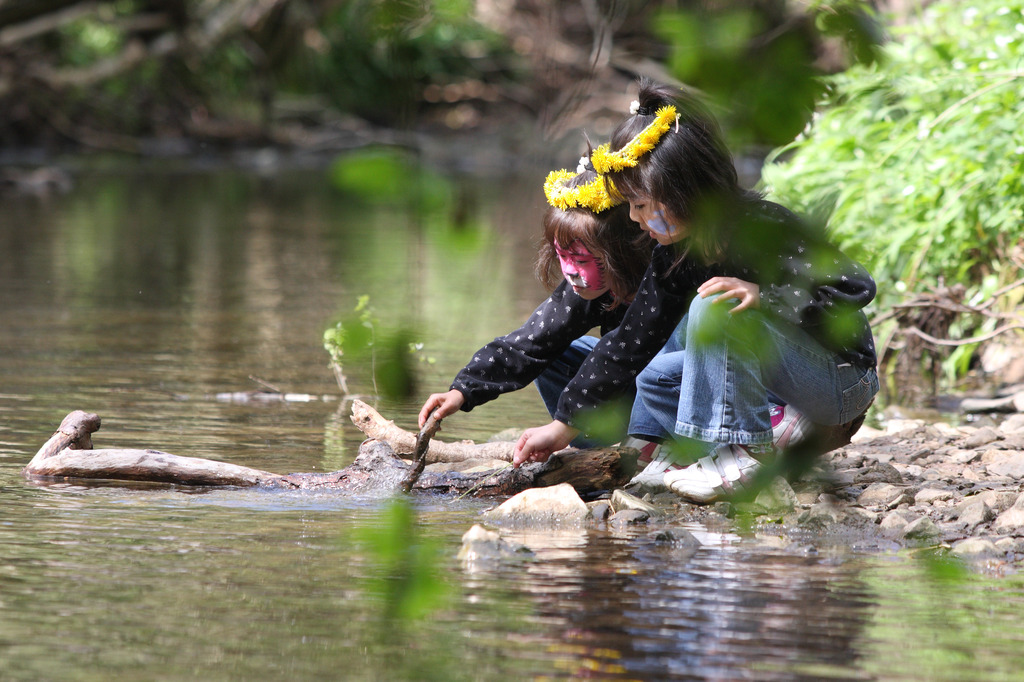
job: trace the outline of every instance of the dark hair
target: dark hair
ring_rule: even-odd
[[[629,217],[629,204],[620,204],[598,214],[583,208],[561,209],[549,206],[544,216],[544,236],[540,246],[536,268],[537,276],[546,287],[554,289],[563,278],[554,247],[555,240],[564,248],[577,241],[582,242],[592,254],[602,262],[605,278],[614,299],[611,308],[632,300],[650,261],[653,243]],[[567,182],[571,188],[592,182],[598,177],[594,171],[586,170]]]
[[[640,111],[616,127],[609,147],[614,152],[625,146],[654,120],[655,112],[665,106],[674,105],[679,118],[652,150],[640,157],[636,166],[606,175],[615,193],[626,199],[644,196],[663,205],[672,217],[687,224],[689,232],[688,243],[704,260],[713,261],[720,257],[726,236],[722,228],[728,223],[722,218],[761,198],[760,194],[740,186],[732,156],[725,144],[721,130],[713,115],[693,94],[640,78],[638,96]]]

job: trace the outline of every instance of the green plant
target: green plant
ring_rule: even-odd
[[[782,202],[828,220],[835,238],[870,265],[881,282],[895,281],[895,287],[882,289],[882,299],[940,281],[964,282],[973,294],[992,273],[1002,280],[1018,269],[1004,259],[1024,232],[1020,217],[1024,204],[1024,134],[1019,122],[1019,104],[1024,73],[1019,57],[1024,35],[1022,3],[987,0],[966,4],[944,0],[929,7],[920,22],[904,27],[878,63],[852,68],[829,79],[827,92],[812,125],[791,144],[776,150],[763,171],[767,189]]]
[[[866,264],[880,284],[877,306],[886,307],[914,293],[927,292],[952,284],[964,285],[964,304],[985,305],[986,297],[1020,276],[1021,256],[1014,249],[1024,236],[1024,132],[1018,119],[1024,70],[1020,57],[1024,38],[1024,6],[1020,1],[980,0],[969,3],[941,0],[927,7],[918,21],[900,28],[877,62],[851,68],[826,80],[827,88],[812,123],[795,141],[773,152],[762,174],[771,198],[828,222],[835,240],[852,255]],[[971,348],[956,351],[946,366],[949,373],[967,367]],[[986,329],[966,319],[954,323],[952,331],[964,337]]]
[[[352,315],[325,330],[323,336],[323,345],[330,357],[329,365],[343,394],[351,396],[344,371],[344,358],[347,350],[350,358],[369,359],[374,394],[392,398],[406,397],[414,391],[414,374],[410,365],[410,356],[421,354],[424,344],[411,341],[411,333],[405,329],[381,331],[381,322],[369,301],[369,295],[360,295]],[[433,358],[420,355],[420,361],[434,363]]]
[[[396,496],[382,509],[379,519],[374,523],[365,527],[358,537],[366,545],[368,557],[376,564],[376,568],[365,582],[365,589],[381,601],[381,625],[390,628],[406,626],[415,621],[427,618],[445,605],[452,592],[451,585],[443,579],[441,568],[442,543],[426,536],[418,526],[415,511],[407,499]]]

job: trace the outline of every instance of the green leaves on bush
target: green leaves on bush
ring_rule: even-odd
[[[780,202],[829,220],[833,235],[850,254],[866,263],[880,283],[880,301],[890,303],[907,291],[927,289],[942,280],[967,284],[969,297],[980,292],[985,281],[1004,283],[1019,276],[1019,269],[1006,258],[1024,235],[1024,128],[1019,124],[1023,81],[1024,14],[1021,2],[986,0],[968,3],[945,0],[930,5],[918,21],[901,28],[878,62],[854,67],[827,80],[828,89],[812,125],[791,144],[776,151],[764,170],[765,185]]]

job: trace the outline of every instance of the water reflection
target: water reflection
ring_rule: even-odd
[[[664,533],[634,533],[630,538],[585,531],[557,531],[545,543],[543,534],[508,533],[505,538],[527,543],[535,553],[535,560],[512,572],[496,569],[494,577],[522,592],[535,603],[531,633],[522,635],[531,657],[545,661],[566,676],[608,679],[864,679],[851,663],[858,657],[854,645],[870,616],[873,603],[857,576],[860,567],[854,562],[823,563],[816,557],[767,552],[735,536],[721,535],[705,545],[674,541]],[[472,576],[477,586],[484,583],[477,569]]]

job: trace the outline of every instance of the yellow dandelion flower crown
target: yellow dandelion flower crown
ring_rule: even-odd
[[[628,167],[635,167],[642,156],[652,150],[658,143],[665,133],[669,131],[674,122],[678,128],[678,116],[675,106],[669,105],[657,110],[655,120],[646,127],[624,146],[619,151],[610,152],[610,144],[601,145],[593,151],[591,158],[594,167],[597,172],[603,174],[620,171]]]
[[[607,191],[604,178],[599,174],[596,179],[588,183],[574,187],[569,187],[568,183],[580,173],[586,169],[588,158],[582,157],[576,174],[564,169],[550,172],[544,183],[544,192],[549,204],[554,207],[564,210],[572,208],[583,208],[588,209],[595,213],[600,213],[621,203],[621,200],[612,198]]]

